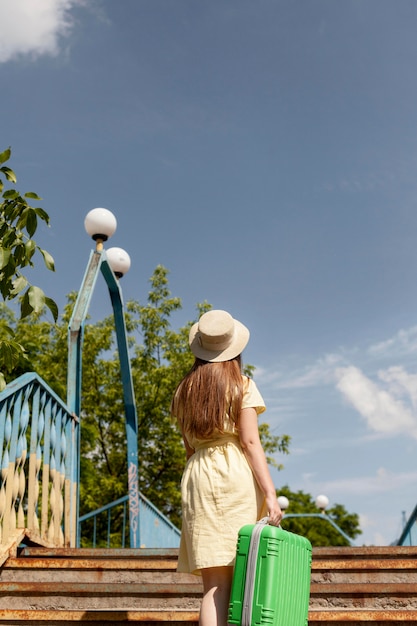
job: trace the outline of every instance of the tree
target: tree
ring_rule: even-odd
[[[323,519],[314,517],[308,517],[309,514],[315,515],[320,513],[311,495],[302,491],[292,492],[287,485],[279,490],[279,496],[286,496],[289,501],[289,506],[286,512],[288,515],[295,514],[300,514],[307,515],[306,517],[284,517],[281,524],[284,529],[306,537],[309,539],[313,546],[345,546],[350,544],[343,535],[335,529],[331,523]],[[335,524],[349,537],[353,540],[362,533],[359,527],[359,518],[357,514],[348,513],[343,505],[336,504],[326,511],[326,515],[330,517]]]
[[[15,189],[11,188],[4,190],[6,181],[15,184],[17,180],[14,171],[4,164],[9,160],[11,153],[10,148],[0,153],[0,191],[2,199],[0,206],[0,292],[4,301],[10,301],[20,297],[20,313],[22,319],[33,313],[39,313],[47,306],[56,321],[58,313],[56,304],[51,298],[47,297],[39,287],[30,284],[27,278],[21,273],[23,268],[34,265],[33,260],[34,254],[38,251],[42,256],[46,266],[50,270],[54,271],[54,262],[52,256],[45,250],[39,247],[32,237],[36,232],[39,219],[49,225],[49,216],[43,209],[32,207],[27,200],[42,200],[35,192],[28,192],[22,195]],[[3,322],[0,328],[0,391],[5,385],[5,374],[11,374],[21,361],[25,354],[24,342],[20,343],[16,341],[11,327]]]
[[[181,513],[179,485],[185,461],[185,454],[181,435],[170,416],[170,402],[176,386],[181,378],[191,367],[193,359],[188,346],[188,334],[192,321],[176,331],[171,328],[170,317],[181,308],[181,299],[171,296],[168,286],[168,271],[159,265],[150,280],[151,287],[146,304],[133,301],[127,303],[126,325],[131,353],[131,363],[138,418],[139,485],[143,494],[175,524],[179,526]],[[119,361],[116,349],[113,315],[97,323],[85,325],[82,388],[80,514],[89,512],[126,494],[127,490],[126,440],[123,398]],[[56,325],[50,324],[38,315],[15,321],[10,311],[8,321],[15,327],[18,340],[25,341],[28,360],[20,362],[20,372],[30,369],[35,370],[62,398],[66,397],[67,341],[67,328],[76,295],[71,293],[60,322]],[[277,451],[285,454],[288,450],[289,440],[288,436],[274,437],[270,435],[268,425],[264,423],[261,427],[263,442],[271,461]],[[205,302],[197,305],[196,318],[211,307]],[[42,351],[38,350],[40,337],[42,342]]]

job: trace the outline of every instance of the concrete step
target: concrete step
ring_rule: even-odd
[[[202,592],[200,581],[189,581],[185,582],[168,580],[168,582],[105,583],[65,582],[0,582],[0,609],[6,609],[16,605],[23,610],[29,610],[35,608],[39,610],[71,610],[74,606],[75,597],[77,609],[84,610],[113,609],[129,611],[139,608],[149,610],[161,609],[190,610],[198,611]],[[311,584],[310,609],[321,610],[345,608],[343,609],[390,610],[393,606],[397,609],[417,610],[417,586],[413,583],[336,583],[320,584]]]
[[[78,610],[64,611],[41,611],[31,610],[25,611],[13,609],[7,611],[0,611],[0,624],[7,626],[21,625],[28,622],[33,626],[60,626],[64,623],[74,622],[81,626],[89,624],[117,624],[140,623],[144,626],[167,626],[168,622],[174,626],[190,626],[198,624],[198,613],[194,611],[137,610],[129,611],[107,610],[94,610],[82,611]],[[308,626],[331,624],[342,626],[362,625],[367,626],[394,626],[399,622],[404,626],[414,626],[417,620],[417,611],[398,610],[394,609],[383,611],[374,610],[374,611],[360,609],[347,611],[341,610],[309,611]]]
[[[381,547],[313,548],[312,577],[312,583],[341,583],[346,582],[371,583],[403,583],[417,583],[417,546],[408,547],[389,546]]]

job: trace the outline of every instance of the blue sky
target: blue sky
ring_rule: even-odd
[[[56,258],[55,275],[37,268],[32,279],[63,306],[66,294],[79,288],[92,245],[82,226],[88,210],[105,206],[116,215],[119,229],[107,245],[124,247],[133,263],[123,282],[124,299],[146,300],[152,270],[160,263],[169,268],[171,293],[182,298],[183,310],[172,320],[176,328],[195,317],[195,303],[207,300],[216,308],[226,308],[252,330],[244,360],[257,366],[256,379],[269,408],[265,416],[274,432],[292,436],[291,454],[284,459],[285,470],[274,473],[274,481],[316,495],[322,493],[360,515],[363,534],[358,543],[389,544],[400,534],[404,510],[409,516],[417,501],[417,108],[417,5],[414,0],[236,0],[200,2],[193,0],[24,0],[0,1],[1,151],[10,145],[20,191],[37,191],[51,218],[51,228],[40,228],[37,241]],[[104,285],[99,284],[92,305],[93,316],[102,317],[111,311]]]

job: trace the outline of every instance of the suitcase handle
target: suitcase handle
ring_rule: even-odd
[[[268,525],[269,523],[269,517],[267,516],[262,518],[256,523],[262,526]],[[279,523],[278,528],[281,528],[281,526]]]

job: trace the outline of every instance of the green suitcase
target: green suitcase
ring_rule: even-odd
[[[311,572],[312,550],[310,542],[305,538],[277,527],[268,525],[266,517],[256,524],[244,526],[239,532],[236,557],[229,609],[228,624],[239,626],[307,626]]]

